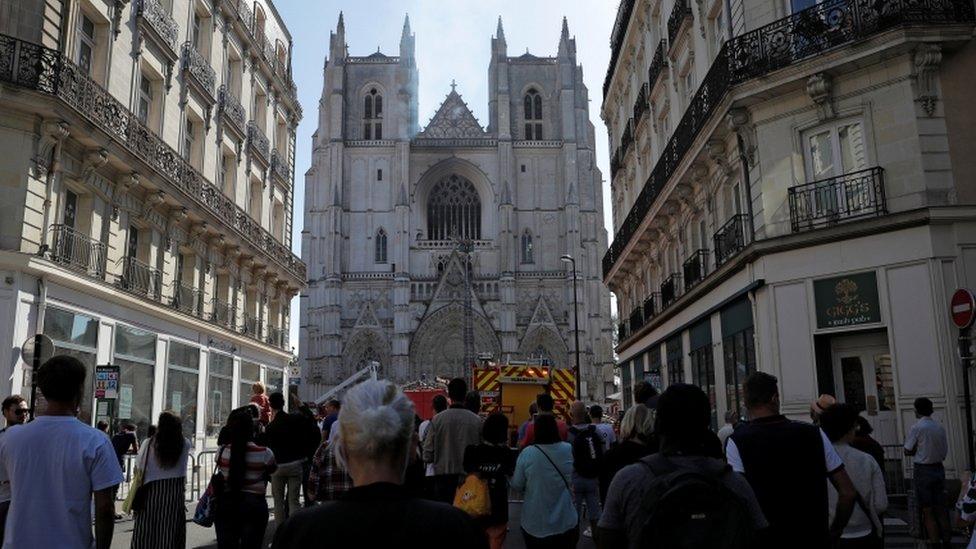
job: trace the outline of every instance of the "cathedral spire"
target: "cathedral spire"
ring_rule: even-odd
[[[564,58],[574,56],[575,54],[575,42],[570,36],[567,17],[563,16],[560,40],[558,48],[558,57]]]
[[[569,41],[569,34],[568,21],[565,15],[562,20],[561,41]]]
[[[340,11],[337,27],[337,31],[336,32],[340,34],[344,34],[344,16],[342,11]]]
[[[405,17],[399,46],[400,52],[401,62],[405,62],[409,65],[412,65],[415,55],[415,35],[412,33],[408,13]]]
[[[411,35],[411,29],[410,24],[409,15],[408,12],[405,16],[402,33],[401,40],[402,40]]]
[[[340,11],[337,27],[335,32],[330,33],[330,58],[338,64],[342,64],[342,60],[344,60],[346,56],[345,29],[344,24],[344,17],[342,12]]]
[[[506,40],[505,37],[502,19],[501,15],[499,15],[497,25],[496,34],[495,38],[503,42]]]

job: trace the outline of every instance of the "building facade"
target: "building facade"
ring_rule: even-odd
[[[680,381],[699,384],[711,397],[716,426],[727,410],[742,410],[741,382],[747,374],[759,369],[778,375],[784,413],[803,419],[817,395],[826,392],[861,409],[883,444],[900,444],[914,420],[912,402],[919,395],[931,398],[951,437],[950,468],[966,468],[961,371],[956,355],[956,334],[949,321],[948,299],[955,287],[976,285],[973,111],[965,90],[976,68],[972,2],[952,0],[926,2],[804,1],[624,0],[614,30],[602,113],[610,131],[615,238],[603,260],[603,278],[618,298],[619,370],[626,405],[635,382],[645,378],[660,386]]]
[[[500,19],[489,64],[489,122],[483,129],[454,86],[425,128],[419,128],[415,38],[405,20],[398,57],[376,53],[362,58],[348,55],[342,15],[332,35],[310,171],[306,174],[305,223],[302,255],[309,265],[309,286],[301,301],[300,357],[307,396],[342,381],[372,360],[379,361],[382,375],[400,382],[469,375],[471,361],[478,357],[501,361],[542,361],[557,367],[573,367],[577,334],[586,395],[603,401],[605,380],[612,380],[608,293],[600,280],[599,262],[605,250],[600,172],[594,161],[594,130],[588,115],[588,95],[565,20],[556,57],[509,56]],[[575,299],[572,265],[559,259],[565,254],[574,258],[577,274]],[[579,304],[579,332],[574,321],[574,298]]]
[[[301,112],[291,74],[289,33],[269,0],[139,0],[128,2],[1,0],[0,5],[0,137],[5,155],[0,161],[4,197],[0,222],[0,335],[13,349],[3,365],[8,392],[30,394],[31,368],[19,357],[22,343],[39,331],[51,337],[57,353],[74,354],[90,371],[80,416],[85,421],[134,422],[141,437],[162,409],[181,414],[185,432],[199,450],[215,446],[217,431],[231,409],[248,401],[251,383],[261,380],[273,389],[284,390],[292,354],[288,340],[290,299],[305,285],[305,265],[291,252],[294,134]],[[96,366],[118,367],[118,391],[115,399],[97,398],[94,380]]]

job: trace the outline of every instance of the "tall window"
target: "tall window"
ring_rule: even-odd
[[[684,378],[682,344],[681,336],[677,335],[665,343],[667,359],[667,368],[668,384],[684,383]]]
[[[77,62],[84,72],[90,76],[94,76],[93,71],[93,64],[96,45],[96,27],[93,21],[84,14],[81,14],[79,33],[78,57]]]
[[[363,138],[366,140],[382,140],[382,126],[383,98],[376,88],[372,88],[364,97],[364,115]]]
[[[267,367],[263,367],[265,377],[266,393],[269,394],[275,392],[283,392],[284,378],[284,374],[283,370]]]
[[[375,239],[374,261],[378,264],[382,264],[387,263],[387,235],[384,229],[381,228],[377,233]]]
[[[428,238],[432,240],[445,240],[455,237],[481,239],[481,205],[478,193],[473,184],[463,176],[451,175],[438,182],[430,191],[427,207],[427,220]]]
[[[153,423],[152,412],[152,401],[154,370],[156,355],[156,335],[150,332],[119,324],[116,328],[114,348],[114,364],[120,367],[119,393],[115,405],[115,418],[121,422],[130,422],[136,426],[136,431],[140,441],[146,437],[149,424]]]
[[[248,403],[252,394],[252,385],[260,380],[260,365],[252,362],[242,361],[240,368],[240,383],[238,401],[238,406],[242,406]]]
[[[855,171],[867,168],[867,155],[862,125],[860,121],[845,121],[843,122],[820,127],[807,133],[805,137],[805,154],[808,172],[812,181],[838,176]]]
[[[144,124],[148,124],[153,100],[152,81],[143,73],[140,78],[138,98],[137,114],[140,121]]]
[[[170,410],[179,415],[183,420],[183,436],[194,441],[196,429],[197,392],[198,382],[200,353],[198,348],[172,341],[169,344],[166,379],[165,409]]]
[[[195,140],[196,124],[191,120],[187,118],[184,136],[184,157],[188,162],[192,161],[195,144]]]
[[[80,360],[86,367],[86,374],[82,396],[82,400],[79,410],[78,419],[87,424],[92,425],[93,374],[96,363],[96,352],[99,321],[91,317],[52,307],[48,307],[45,312],[44,323],[44,333],[52,338],[54,345],[54,355],[70,355]],[[30,379],[25,379],[26,386],[30,387]]]
[[[233,372],[233,358],[229,355],[212,352],[208,353],[208,384],[206,402],[205,447],[215,447],[220,429],[229,415],[232,408]]]
[[[525,139],[530,140],[539,140],[543,139],[543,130],[542,123],[543,117],[542,102],[542,98],[538,91],[533,88],[528,90],[524,98]]]
[[[195,11],[192,16],[191,41],[193,47],[199,52],[202,50],[201,43],[201,18]]]
[[[521,239],[521,253],[522,257],[521,262],[524,264],[529,264],[534,263],[533,250],[533,239],[530,232],[527,228],[523,233]]]

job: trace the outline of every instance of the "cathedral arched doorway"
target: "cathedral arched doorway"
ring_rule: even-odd
[[[389,343],[376,331],[369,329],[361,329],[354,332],[345,346],[343,352],[342,372],[335,372],[335,383],[340,382],[365,367],[371,360],[380,363],[380,374],[384,377],[389,377],[392,373],[392,368]]]
[[[464,364],[463,328],[464,324],[464,306],[458,302],[444,307],[428,316],[419,326],[412,339],[410,349],[410,379],[419,379],[422,374],[427,374],[428,378],[436,376],[449,378],[454,377],[467,377],[470,373]],[[500,355],[500,345],[490,321],[481,314],[474,311],[472,318],[474,346],[474,356],[487,352],[497,359]]]

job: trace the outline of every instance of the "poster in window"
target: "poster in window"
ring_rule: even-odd
[[[122,384],[119,389],[118,408],[118,419],[131,419],[132,415],[133,391],[133,385],[129,384]]]

